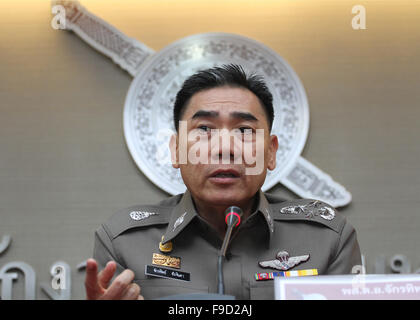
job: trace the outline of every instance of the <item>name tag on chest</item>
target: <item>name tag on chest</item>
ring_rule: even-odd
[[[190,273],[183,272],[167,268],[154,266],[152,265],[145,265],[145,275],[156,277],[166,278],[184,281],[190,281]]]

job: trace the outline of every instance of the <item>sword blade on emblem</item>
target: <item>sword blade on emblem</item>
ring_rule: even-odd
[[[66,29],[74,32],[86,42],[97,50],[111,59],[124,70],[134,77],[141,66],[147,57],[155,52],[143,43],[128,37],[102,19],[94,15],[81,5],[79,1],[63,0],[51,0],[51,6],[60,5],[64,7],[66,14]]]

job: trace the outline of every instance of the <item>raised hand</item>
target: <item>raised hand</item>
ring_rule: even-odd
[[[133,271],[127,269],[125,270],[113,280],[110,285],[110,282],[116,270],[116,263],[113,261],[108,262],[103,270],[98,275],[98,263],[93,259],[87,259],[85,283],[86,295],[87,300],[144,300],[143,296],[140,293],[140,288],[137,284],[133,283],[134,275]]]

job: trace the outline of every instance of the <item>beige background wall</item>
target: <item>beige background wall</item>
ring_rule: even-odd
[[[353,194],[353,203],[340,210],[356,228],[369,272],[373,272],[376,257],[383,255],[388,259],[398,253],[407,255],[413,270],[420,268],[419,243],[420,207],[420,124],[420,1],[323,1],[301,0],[288,1],[200,0],[87,1],[83,5],[130,37],[136,38],[155,50],[159,50],[177,39],[196,33],[219,31],[241,34],[265,43],[288,61],[300,77],[306,90],[310,106],[310,134],[303,155],[346,187]],[[31,265],[37,273],[37,299],[47,298],[39,288],[41,282],[50,283],[49,268],[56,260],[65,260],[72,268],[73,298],[83,298],[83,274],[76,271],[76,265],[91,255],[94,229],[117,209],[139,203],[159,201],[167,195],[152,184],[137,168],[126,147],[122,127],[122,115],[124,100],[132,78],[109,59],[98,53],[72,33],[53,29],[50,24],[52,18],[49,0],[1,0],[0,5],[0,237],[8,233],[14,238],[10,248],[0,256],[0,267],[11,261],[23,261]],[[351,28],[351,7],[356,4],[364,5],[367,13],[367,29],[356,31]],[[278,184],[271,191],[291,198],[296,196]],[[15,297],[21,298],[23,283],[21,276],[16,285]]]

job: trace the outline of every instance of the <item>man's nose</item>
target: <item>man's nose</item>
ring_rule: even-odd
[[[217,163],[228,164],[237,163],[238,160],[242,158],[241,145],[239,139],[231,132],[227,129],[216,130],[218,131],[211,135],[211,163]]]

